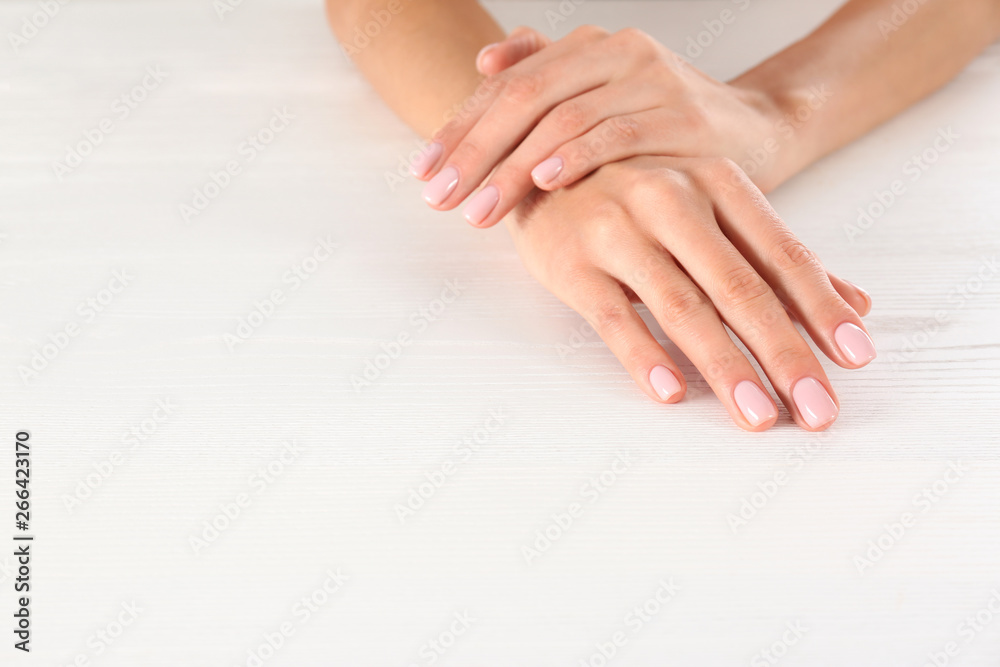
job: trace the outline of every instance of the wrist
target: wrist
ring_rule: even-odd
[[[761,120],[763,129],[754,134],[746,151],[739,163],[762,191],[770,191],[796,174],[820,156],[814,150],[813,136],[822,129],[822,111],[831,94],[823,84],[803,86],[796,83],[779,68],[769,61],[730,81],[729,85],[734,89],[742,100]]]

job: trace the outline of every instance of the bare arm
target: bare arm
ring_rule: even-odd
[[[678,403],[687,391],[683,373],[630,304],[630,294],[644,302],[665,332],[696,366],[740,428],[759,432],[777,423],[778,410],[749,359],[733,344],[729,329],[744,342],[795,421],[806,430],[825,430],[840,413],[835,392],[818,358],[787,314],[792,313],[825,355],[843,368],[860,369],[877,355],[861,319],[872,303],[863,290],[827,272],[816,255],[798,241],[760,192],[913,103],[951,78],[998,33],[998,0],[928,0],[885,41],[877,23],[899,0],[854,0],[811,35],[727,85],[690,72],[646,34],[627,30],[613,36],[593,27],[554,44],[526,50],[481,88],[474,61],[482,46],[502,39],[504,33],[475,0],[328,0],[331,25],[363,73],[398,115],[424,136],[445,124],[454,106],[477,92],[476,107],[436,133],[417,171],[428,180],[423,198],[439,211],[454,208],[486,178],[465,209],[468,221],[483,228],[504,219],[527,269],[559,298],[585,317],[652,401]],[[636,122],[596,152],[600,161],[576,174],[577,185],[530,192],[531,178],[502,180],[497,162],[512,163],[552,114],[565,129],[585,111],[626,113],[621,104],[636,90],[659,97],[667,121],[644,128]],[[823,84],[833,93],[776,153],[765,180],[752,180],[733,161],[757,145],[784,115],[813,100],[809,88]],[[576,86],[591,95],[595,76],[621,83],[620,63],[637,65],[639,74],[587,109],[578,104],[575,114],[556,114],[566,99],[548,99]],[[617,144],[632,147],[661,132],[669,145],[608,157]],[[525,175],[546,153],[538,146],[517,165]],[[674,132],[686,104],[698,112],[686,132]],[[375,19],[368,42],[354,39]],[[670,141],[688,141],[690,150],[678,153]],[[531,68],[549,68],[546,76],[532,75]]]
[[[327,10],[330,24],[345,50],[394,112],[421,135],[428,135],[443,123],[450,109],[473,92],[482,78],[476,71],[474,63],[477,53],[484,45],[503,39],[506,34],[476,0],[327,0]],[[375,20],[372,11],[392,18],[372,38],[364,33],[365,23]]]
[[[822,156],[845,145],[945,84],[1000,34],[1000,0],[851,0],[814,32],[730,82],[733,86],[750,92],[772,124],[812,103],[809,123],[796,125],[795,140],[774,157],[774,163],[754,179],[768,191]],[[474,67],[475,56],[484,45],[503,39],[503,31],[476,0],[327,0],[328,17],[339,40],[390,107],[416,131],[426,136],[444,124],[449,109],[472,93],[481,79]],[[358,48],[354,43],[375,12],[390,12],[391,20],[366,46]],[[830,95],[817,106],[817,86]]]
[[[780,183],[820,157],[852,141],[944,85],[1000,35],[1000,0],[925,0],[906,2],[895,0],[852,0],[810,35],[732,81],[734,85],[760,91],[777,106],[779,115],[793,114],[811,99],[810,87],[823,85],[830,94],[796,135],[797,146],[781,155],[774,181]],[[902,6],[917,7],[911,15],[902,10]]]

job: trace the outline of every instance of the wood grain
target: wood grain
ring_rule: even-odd
[[[773,193],[775,207],[834,272],[870,290],[876,306],[867,320],[881,357],[861,372],[825,365],[842,401],[842,418],[828,434],[809,435],[783,417],[768,434],[738,431],[690,364],[688,400],[666,408],[647,401],[599,340],[579,334],[583,321],[528,277],[502,228],[482,232],[421,205],[418,184],[390,176],[416,144],[337,51],[317,1],[246,1],[220,19],[210,2],[74,0],[16,52],[7,45],[0,63],[0,416],[5,438],[29,429],[34,444],[35,630],[33,663],[68,665],[80,655],[98,665],[239,665],[286,621],[294,630],[267,665],[426,665],[500,665],[578,665],[620,631],[627,639],[609,665],[750,665],[796,621],[808,629],[781,661],[801,665],[922,665],[951,640],[961,649],[953,665],[996,665],[1000,650],[1000,617],[967,639],[959,624],[987,607],[1000,585],[1000,411],[1000,276],[984,268],[997,260],[1000,210],[1000,48],[993,46],[946,89]],[[750,5],[697,62],[723,78],[803,35],[837,5],[779,0]],[[589,2],[550,31],[555,37],[582,23],[638,25],[678,50],[729,2]],[[846,227],[948,126],[960,136],[863,234],[850,238]],[[232,159],[241,167],[205,210],[185,223],[178,208]],[[523,22],[544,29],[557,3],[504,1],[490,5],[509,27]],[[52,166],[107,116],[115,125],[79,167],[59,181]],[[876,563],[859,573],[856,559],[906,512],[915,520]],[[350,579],[304,622],[294,607],[338,568]],[[80,331],[27,383],[17,371],[70,323]],[[225,338],[277,289],[283,299],[249,338],[230,349]],[[251,501],[219,536],[196,553],[190,541],[244,493]],[[570,527],[530,564],[523,553],[574,502],[582,507]],[[158,65],[167,77],[122,119],[111,106]],[[404,332],[412,343],[357,392],[351,380]],[[134,600],[144,611],[98,656],[94,636]],[[277,108],[295,116],[251,161],[240,145],[268,125]],[[654,596],[665,577],[680,589],[636,630],[628,615]],[[0,26],[17,32],[39,5],[19,0],[0,4]],[[402,522],[397,507],[450,463],[452,473]],[[427,647],[464,611],[476,620],[443,654]],[[290,279],[327,236],[338,248],[305,279]],[[128,283],[89,320],[87,299],[99,299],[118,270]],[[918,497],[957,464],[964,470],[926,509]],[[261,475],[290,440],[302,449],[265,484]],[[11,556],[0,557],[4,609],[12,605]],[[460,286],[458,299],[428,319],[448,280]],[[744,502],[760,504],[745,525],[731,527]],[[2,665],[30,662],[5,645]],[[4,473],[0,497],[12,498],[11,476]]]

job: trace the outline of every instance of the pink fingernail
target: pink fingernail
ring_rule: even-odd
[[[476,59],[476,67],[478,72],[482,73],[482,59],[488,52],[496,47],[498,43],[491,43],[483,47],[478,53]]]
[[[563,168],[564,164],[562,158],[557,156],[547,159],[540,163],[532,170],[531,175],[534,182],[539,185],[546,185],[552,182],[559,175]]]
[[[424,177],[440,157],[443,151],[443,145],[438,142],[432,142],[424,148],[420,155],[411,163],[410,168],[411,174],[419,178]]]
[[[776,407],[767,394],[755,383],[747,379],[738,384],[734,390],[734,398],[743,415],[752,426],[757,426],[778,416]]]
[[[667,368],[663,366],[656,366],[650,371],[649,378],[650,383],[662,400],[667,401],[674,395],[681,391],[681,384],[673,373]]]
[[[499,191],[497,187],[493,185],[489,185],[476,194],[468,203],[463,212],[464,216],[468,222],[475,226],[479,226],[495,208],[499,200]]]
[[[876,358],[877,353],[871,338],[860,328],[851,322],[844,322],[835,329],[835,340],[841,351],[849,361],[857,366],[864,366]]]
[[[793,388],[792,393],[793,399],[805,422],[812,428],[817,428],[834,420],[838,414],[838,408],[822,383],[811,377],[807,377],[798,381]]]
[[[441,171],[432,179],[428,182],[423,191],[423,197],[427,203],[433,206],[438,206],[453,192],[459,181],[459,173],[456,167],[448,166]]]

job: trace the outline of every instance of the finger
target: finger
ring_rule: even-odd
[[[716,259],[719,263],[714,276],[705,275],[696,281],[704,287],[719,310],[725,322],[750,350],[795,421],[806,430],[815,431],[825,430],[835,421],[839,413],[839,403],[827,376],[817,357],[792,322],[780,301],[767,284],[740,255],[735,248],[728,252],[719,248],[694,260],[696,265]],[[699,267],[692,272],[703,275],[708,273]]]
[[[444,166],[427,184],[423,193],[424,200],[432,207],[441,210],[449,210],[461,203],[486,177],[504,157],[513,151],[543,117],[560,102],[607,83],[614,71],[606,63],[602,66],[593,52],[578,52],[563,59],[518,75],[506,83],[501,94],[474,126],[449,153],[449,145],[444,143]]]
[[[424,152],[411,163],[411,174],[422,180],[426,180],[440,171],[451,152],[505,90],[509,89],[512,81],[515,89],[531,87],[533,79],[529,75],[535,70],[564,55],[570,53],[584,44],[592,43],[607,36],[607,31],[595,26],[582,26],[557,42],[528,56],[508,69],[481,82],[476,91],[465,100],[455,115],[441,128],[435,132]]]
[[[866,292],[849,281],[839,278],[832,273],[828,273],[829,278],[834,287],[838,292],[855,310],[859,315],[863,317],[870,311],[871,305],[870,297]],[[783,303],[787,314],[793,323],[800,323],[794,311],[791,311],[787,305]]]
[[[650,248],[641,263],[619,264],[612,269],[612,275],[630,287],[648,308],[668,336],[700,371],[738,426],[748,431],[763,431],[774,425],[778,416],[778,411],[751,363],[733,342],[715,308],[704,293],[692,282],[662,248]]]
[[[859,368],[868,364],[876,357],[876,350],[857,309],[848,302],[835,287],[818,257],[797,238],[779,217],[763,195],[736,166],[728,162],[717,161],[709,170],[715,173],[708,178],[714,182],[708,191],[717,193],[716,206],[717,219],[724,233],[794,314],[816,343],[830,359],[845,368]],[[720,180],[721,172],[727,172]]]
[[[840,278],[828,272],[828,276],[833,286],[845,301],[847,301],[858,314],[863,317],[870,313],[873,303],[870,294],[855,284],[845,279]]]
[[[839,410],[833,390],[819,361],[789,318],[782,304],[764,279],[723,234],[715,219],[710,199],[699,201],[692,197],[691,184],[652,171],[633,194],[638,216],[651,223],[652,233],[672,255],[713,303],[724,321],[743,342],[760,364],[775,390],[799,425],[810,431],[825,430],[836,418]]]
[[[683,131],[684,119],[682,115],[663,108],[652,108],[622,115],[611,114],[579,136],[570,139],[536,162],[531,169],[532,184],[543,190],[552,190],[570,185],[605,164],[640,155],[667,155],[676,157],[695,156],[700,152],[693,133]]]
[[[495,75],[531,55],[541,50],[552,43],[550,39],[541,33],[529,27],[522,26],[515,29],[502,41],[484,46],[477,56],[476,63],[477,70],[485,76]]]
[[[681,400],[686,392],[686,382],[677,365],[652,335],[621,287],[612,277],[596,271],[555,290],[556,295],[585,318],[624,366],[639,387],[651,398],[662,403],[675,403]]]
[[[484,188],[471,199],[465,208],[465,217],[473,226],[490,227],[500,220],[536,186],[533,177],[537,176],[539,162],[561,144],[589,131],[603,121],[615,136],[605,135],[607,142],[617,145],[630,144],[631,149],[641,148],[643,141],[639,140],[647,128],[636,123],[631,115],[626,115],[630,110],[657,103],[657,94],[648,87],[636,88],[611,83],[594,89],[558,104],[547,113],[511,153],[500,164],[489,178]],[[605,155],[600,155],[601,163],[594,168],[604,163]],[[627,135],[630,139],[622,138],[619,134]]]
[[[450,153],[445,143],[443,160],[446,164],[428,183],[423,192],[426,203],[439,210],[449,210],[465,199],[486,177],[529,133],[550,110],[561,102],[608,83],[614,73],[613,66],[595,51],[581,50],[564,58],[513,77],[506,83],[500,95]]]

